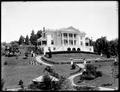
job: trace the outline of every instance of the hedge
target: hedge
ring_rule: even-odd
[[[53,54],[60,54],[73,53],[82,53],[91,54],[100,55],[98,53],[92,52],[79,51],[56,51],[54,52],[50,52]],[[49,52],[46,52],[47,55]]]

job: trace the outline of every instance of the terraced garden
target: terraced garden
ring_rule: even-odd
[[[32,80],[33,79],[40,76],[41,75],[43,75],[43,71],[46,66],[44,65],[30,65],[29,62],[30,61],[35,59],[32,57],[28,57],[28,59],[23,59],[23,55],[24,57],[23,53],[22,55],[18,57],[18,59],[15,58],[17,57],[6,57],[2,56],[2,78],[4,78],[5,82],[4,88],[14,87],[18,86],[18,83],[20,79],[22,79],[24,83],[25,86],[27,86]],[[79,71],[79,69],[77,66],[75,70],[71,70],[70,59],[72,58],[77,59],[84,58],[88,59],[99,58],[105,59],[105,57],[101,57],[101,56],[93,54],[73,53],[69,53],[71,54],[52,54],[52,58],[44,58],[48,60],[42,60],[45,62],[54,64],[55,65],[50,68],[52,68],[59,74],[65,76],[67,78],[72,74],[77,73],[75,72]],[[95,86],[97,84],[99,85],[103,84],[99,82],[103,80],[103,79],[107,81],[106,79],[111,80],[110,74],[112,62],[96,62],[98,63],[94,63],[93,62],[94,66],[100,67],[97,69],[103,71],[104,75],[103,77],[90,81],[86,81],[87,84],[92,84],[92,82]],[[81,85],[78,81],[80,80],[78,75],[74,80],[75,83]],[[9,65],[4,65],[5,60],[8,64]],[[115,86],[118,85],[116,82]],[[48,62],[51,61],[53,62]],[[117,67],[116,69],[118,69]],[[106,74],[108,75],[105,75]]]

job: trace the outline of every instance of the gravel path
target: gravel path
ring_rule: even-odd
[[[37,62],[41,63],[47,66],[53,66],[53,65],[46,63],[43,61],[41,59],[42,56],[37,56],[36,58]]]

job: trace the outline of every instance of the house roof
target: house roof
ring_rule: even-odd
[[[72,33],[70,32],[74,33],[86,35],[86,33],[84,32],[82,32],[72,26],[71,26],[67,28],[55,29],[57,30],[50,29],[46,29],[46,32],[63,32]]]

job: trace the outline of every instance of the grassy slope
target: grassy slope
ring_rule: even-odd
[[[30,65],[27,63],[31,60],[32,60],[34,59],[30,57],[27,59],[23,59],[24,54],[25,50],[23,49],[21,49],[22,55],[21,53],[21,57],[20,55],[18,59],[17,59],[14,57],[2,57],[2,63],[5,61],[7,61],[9,65],[8,66],[4,66],[2,65],[2,77],[5,79],[6,83],[5,81],[5,86],[3,87],[10,87],[15,86],[17,85],[19,80],[22,79],[25,85],[26,85],[33,79],[40,76],[42,73],[43,75],[43,70],[45,67],[44,65],[40,65],[34,66],[35,65]],[[71,60],[69,59],[73,57],[76,58],[81,58],[82,56],[88,58],[96,58],[100,57],[100,56],[85,54],[87,55],[83,54],[85,55],[81,54],[69,54],[71,55],[66,54],[62,55],[63,54],[59,55],[53,55],[52,59],[56,61],[63,60],[61,61],[66,61]],[[70,68],[70,65],[60,65],[62,64],[53,66],[53,69],[60,74],[65,75],[67,77],[69,77],[70,73],[75,71],[78,69],[74,70],[70,70],[71,66]]]
[[[101,86],[101,84],[112,83],[114,82],[114,78],[112,76],[111,68],[112,70],[111,64],[113,63],[109,62],[105,62],[107,63],[99,63],[94,65],[97,66],[100,64],[103,66],[99,67],[98,68],[98,69],[96,70],[101,71],[103,72],[103,76],[101,77],[99,77],[93,80],[89,81],[85,81],[85,83],[96,86]],[[82,85],[82,83],[78,83],[78,82],[80,78],[78,75],[74,80],[75,83],[79,85]],[[116,77],[115,82],[112,86],[106,86],[109,87],[117,87],[118,85],[118,80]],[[118,70],[117,66],[116,69],[117,70]]]
[[[17,86],[20,79],[22,79],[24,83],[24,85],[26,85],[33,79],[40,76],[43,72],[43,70],[45,66],[43,65],[31,65],[28,63],[32,60],[34,60],[34,58],[30,57],[27,59],[23,59],[24,55],[25,49],[21,49],[22,54],[21,54],[17,60],[16,57],[6,57],[2,56],[2,63],[1,61],[2,65],[2,78],[4,78],[5,82],[4,88],[7,87],[7,88],[10,87]],[[5,65],[2,64],[5,62],[5,61],[9,64],[5,66]]]

